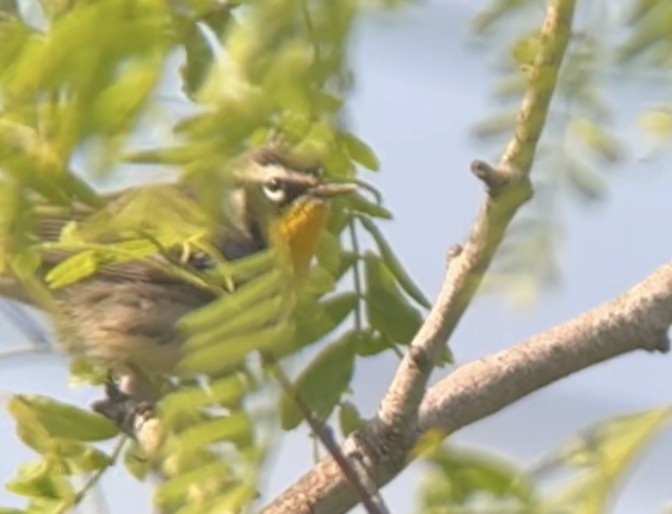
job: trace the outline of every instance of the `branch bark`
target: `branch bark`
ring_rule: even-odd
[[[440,430],[448,435],[511,404],[529,394],[553,382],[598,363],[635,350],[668,352],[670,344],[667,332],[672,324],[672,260],[624,294],[592,310],[506,350],[462,366],[428,390],[420,407],[418,423],[411,428],[414,434],[413,442],[429,430]],[[295,484],[264,509],[264,514],[293,513],[319,514],[347,512],[359,499],[330,456],[321,461]],[[392,431],[375,421],[342,444],[344,455],[367,462],[370,476],[379,489],[402,471],[409,462],[407,452],[401,459]]]
[[[602,305],[513,347],[462,366],[427,391],[420,409],[418,435],[435,428],[447,434],[496,412],[532,392],[569,375],[598,363],[635,350],[667,352],[670,346],[668,330],[672,322],[672,260],[627,292]]]
[[[486,195],[468,241],[451,259],[439,296],[423,325],[412,341],[378,410],[377,418],[344,443],[343,452],[368,467],[372,482],[379,485],[385,484],[405,466],[416,439],[419,407],[425,395],[427,382],[443,345],[448,341],[477,291],[509,224],[518,210],[533,195],[529,177],[538,141],[543,129],[561,65],[570,37],[576,0],[549,0],[541,35],[539,51],[528,77],[528,84],[519,113],[515,131],[498,166],[493,167],[481,162],[473,163],[472,172],[486,185]],[[329,456],[265,509],[266,513],[293,513],[344,512],[353,506],[356,496],[334,460]]]

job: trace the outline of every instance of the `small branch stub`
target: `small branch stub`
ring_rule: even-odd
[[[491,196],[495,196],[500,191],[509,183],[510,175],[489,164],[484,161],[476,159],[471,164],[471,170],[474,175],[485,184],[488,192]]]

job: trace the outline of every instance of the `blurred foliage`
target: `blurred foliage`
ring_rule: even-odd
[[[143,431],[142,445],[122,439],[111,455],[94,443],[118,435],[105,419],[52,399],[14,396],[9,403],[21,440],[41,456],[40,463],[22,468],[7,488],[28,498],[27,512],[65,512],[84,498],[110,465],[120,459],[130,474],[141,481],[158,472],[162,479],[153,497],[160,512],[238,512],[256,499],[263,466],[278,426],[291,430],[304,420],[292,398],[299,394],[318,420],[327,420],[337,410],[343,435],[364,423],[355,406],[346,400],[358,357],[395,351],[410,341],[429,303],[405,270],[376,224],[392,216],[381,204],[381,194],[369,186],[361,193],[336,201],[305,284],[298,290],[283,248],[274,248],[231,263],[224,261],[213,246],[214,230],[221,225],[223,192],[231,189],[233,161],[245,151],[271,143],[290,148],[295,155],[320,159],[327,179],[354,180],[357,166],[376,171],[380,165],[373,149],[344,127],[344,105],[353,80],[347,57],[354,24],[370,3],[357,1],[286,0],[235,2],[200,0],[66,0],[5,9],[0,14],[0,249],[2,271],[21,278],[47,302],[50,291],[65,288],[119,263],[143,260],[162,273],[211,291],[217,299],[178,321],[187,338],[184,355],[156,409],[160,422]],[[102,195],[94,185],[102,177],[110,179],[124,167],[147,164],[178,168],[196,195],[166,184]],[[322,345],[288,391],[278,392],[264,366],[248,356],[261,353],[265,359],[281,359],[318,342]],[[136,148],[141,132],[162,122],[160,96],[167,89],[187,110],[171,129],[175,137],[159,148]],[[106,373],[97,366],[79,357],[70,365],[74,380],[100,385]],[[36,226],[45,216],[73,218],[50,242],[35,238]],[[48,272],[43,283],[35,278],[46,255],[70,255]],[[195,256],[212,264],[205,270],[184,266],[185,256]],[[374,239],[376,250],[359,249],[362,230]],[[385,1],[377,7],[400,7],[403,1]]]
[[[512,224],[511,231],[498,253],[486,286],[495,291],[508,291],[515,302],[527,304],[534,302],[542,288],[558,283],[562,273],[557,260],[563,233],[563,199],[568,194],[584,202],[602,200],[608,191],[609,180],[620,165],[628,160],[635,149],[619,135],[615,125],[622,111],[610,102],[613,88],[634,81],[658,91],[671,85],[669,78],[670,35],[667,22],[672,14],[672,5],[664,0],[632,0],[627,2],[578,2],[576,23],[544,133],[539,145],[532,176],[535,196]],[[527,83],[527,73],[540,43],[540,29],[546,2],[538,0],[493,0],[472,19],[472,31],[484,50],[493,52],[499,73],[493,86],[493,96],[499,105],[474,127],[474,134],[486,143],[494,155],[499,155],[515,124],[516,112]],[[642,103],[641,124],[659,149],[669,141],[669,104],[655,105]]]
[[[296,154],[320,158],[327,179],[355,180],[358,166],[375,172],[380,165],[374,151],[345,126],[346,99],[354,80],[347,56],[354,28],[366,7],[401,7],[403,0],[359,1],[280,0],[243,2],[208,0],[71,0],[28,2],[0,2],[0,270],[21,278],[43,296],[100,272],[108,265],[160,254],[167,258],[160,271],[215,293],[215,301],[178,321],[187,336],[184,356],[159,403],[152,450],[122,439],[111,453],[96,444],[117,435],[117,429],[100,417],[49,398],[16,395],[7,402],[21,440],[42,459],[20,469],[6,487],[28,499],[24,512],[64,512],[80,502],[117,459],[140,481],[158,472],[162,479],[153,498],[162,513],[239,512],[254,502],[276,428],[295,429],[304,419],[292,398],[299,394],[320,421],[336,415],[344,436],[363,426],[363,417],[349,398],[351,377],[361,359],[390,351],[399,356],[416,331],[430,303],[402,266],[378,225],[392,216],[373,187],[336,202],[304,286],[297,290],[283,250],[276,248],[230,263],[218,256],[211,243],[224,192],[232,187],[232,163],[243,152],[272,142],[291,147]],[[623,146],[609,128],[610,110],[598,87],[609,45],[586,30],[574,42],[563,73],[555,109],[538,162],[537,202],[513,229],[492,276],[495,281],[527,274],[552,278],[558,275],[551,248],[558,230],[546,231],[556,212],[553,192],[558,184],[568,184],[587,199],[599,198],[605,187],[597,165],[612,165],[623,158]],[[479,495],[526,506],[538,500],[531,479],[508,463],[473,452],[450,452],[434,457],[444,483],[435,482],[424,498],[428,513],[440,502],[464,506]],[[497,1],[474,22],[478,33],[487,36],[514,18],[528,21],[515,29],[495,92],[505,106],[517,105],[538,45],[539,1]],[[136,189],[111,197],[93,186],[100,177],[111,178],[128,163],[180,168],[180,178],[196,188],[196,200],[171,186]],[[660,32],[670,5],[661,0],[635,2],[628,39],[619,57],[630,65],[663,43],[646,39],[649,30]],[[158,148],[136,148],[137,137],[161,124],[159,95],[166,88],[188,112],[171,127],[172,141]],[[297,373],[292,391],[277,391],[265,364],[319,344],[310,363]],[[75,207],[88,209],[87,215],[68,225],[49,243],[34,238],[37,220],[45,213],[71,213]],[[511,132],[514,108],[505,108],[480,124],[480,135],[495,138]],[[670,110],[663,106],[642,118],[648,131],[667,137]],[[61,251],[72,253],[40,283],[34,278],[46,253]],[[80,359],[72,364],[73,378],[100,385],[102,370]],[[206,270],[187,269],[176,255],[199,255],[213,264]],[[641,439],[628,443],[632,449],[649,433],[639,424]],[[365,249],[359,240],[363,234],[374,243]],[[631,454],[618,460],[621,470]]]
[[[426,458],[432,469],[421,486],[419,511],[426,514],[459,512],[464,514],[491,512],[560,514],[565,513],[598,514],[606,511],[622,478],[656,435],[670,423],[670,407],[625,416],[601,422],[584,431],[572,441],[547,455],[539,464],[526,471],[512,462],[484,451],[447,446],[429,449]]]

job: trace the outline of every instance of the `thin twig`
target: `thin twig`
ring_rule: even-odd
[[[273,374],[285,393],[289,395],[300,409],[304,418],[317,438],[327,450],[357,494],[367,512],[371,514],[390,514],[378,491],[374,488],[368,487],[365,483],[372,484],[371,478],[366,477],[367,473],[365,466],[361,474],[357,472],[352,463],[335,440],[332,429],[327,424],[316,418],[310,407],[291,383],[284,371],[277,363],[270,362]]]
[[[84,499],[89,491],[96,486],[103,475],[111,466],[115,465],[118,458],[127,440],[126,436],[121,435],[111,455],[108,463],[93,472],[77,494],[76,494],[72,504],[66,504],[56,511],[56,514],[63,514],[71,508],[80,504]]]
[[[355,256],[355,261],[353,265],[353,278],[354,286],[358,296],[356,307],[354,312],[355,328],[358,332],[361,332],[363,327],[362,302],[362,283],[359,266],[361,256],[353,217],[352,216],[348,223],[348,225],[352,250]]]

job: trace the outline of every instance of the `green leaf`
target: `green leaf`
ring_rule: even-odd
[[[69,379],[71,383],[82,383],[94,385],[104,385],[109,379],[109,370],[99,365],[94,364],[88,359],[81,357],[73,357],[69,363],[69,371],[70,375]]]
[[[156,505],[163,507],[176,507],[188,497],[195,484],[199,484],[206,483],[216,477],[223,480],[231,475],[231,471],[226,463],[217,460],[200,467],[180,474],[165,481],[157,488],[154,498]]]
[[[389,220],[393,218],[392,213],[380,205],[372,203],[364,197],[356,193],[357,194],[351,194],[344,200],[353,211],[365,214],[369,216]]]
[[[113,136],[129,129],[143,110],[162,75],[162,61],[154,57],[136,61],[126,67],[123,74],[118,77],[116,81],[100,92],[93,104],[90,114],[98,131],[108,135]]]
[[[348,251],[344,251],[341,255],[339,268],[334,277],[337,282],[349,271],[358,260],[360,258],[354,252]]]
[[[248,446],[254,438],[254,428],[248,413],[238,411],[226,416],[217,417],[194,425],[187,428],[168,442],[167,449],[168,453],[186,454],[195,453],[212,444],[224,441],[231,442],[240,446]]]
[[[479,497],[485,493],[495,498],[516,498],[526,503],[532,501],[534,494],[534,487],[524,473],[512,463],[488,453],[481,451],[445,447],[434,450],[429,460],[435,467],[436,471],[423,488],[424,506],[428,511],[433,507],[452,505],[464,506],[475,497]]]
[[[337,275],[341,265],[340,261],[341,251],[341,247],[340,238],[328,231],[323,231],[320,238],[316,255],[318,262],[322,268],[326,270],[334,277]]]
[[[57,265],[48,272],[45,278],[48,285],[53,289],[58,289],[77,282],[92,275],[106,263],[104,261],[97,252],[89,250],[80,252],[66,259]]]
[[[351,133],[342,132],[338,134],[338,138],[345,146],[350,157],[359,164],[372,171],[379,171],[380,165],[378,158],[370,147]]]
[[[111,463],[109,456],[103,452],[93,447],[74,440],[62,438],[54,438],[53,452],[57,457],[64,474],[73,475],[95,471],[108,467]]]
[[[315,305],[299,305],[297,308],[297,328],[296,349],[302,348],[311,343],[316,342],[337,328],[356,307],[359,299],[355,293],[342,293],[334,295],[327,299]]]
[[[273,326],[249,334],[222,340],[204,347],[194,348],[194,345],[190,345],[190,339],[184,344],[190,348],[185,348],[187,352],[177,366],[177,373],[189,375],[196,374],[214,374],[238,364],[252,351],[270,351],[277,350],[282,353],[285,348],[292,343],[295,332],[293,324],[284,324],[279,326]]]
[[[196,22],[185,17],[183,21],[183,32],[182,39],[184,46],[186,60],[184,64],[180,69],[181,76],[183,81],[183,91],[192,99],[196,98],[198,92],[205,81],[210,71],[214,56],[214,51]]]
[[[369,322],[372,327],[388,337],[393,341],[408,345],[417,332],[422,322],[422,318],[419,313],[406,299],[396,285],[395,277],[379,256],[368,251],[364,258],[365,264],[365,274],[367,287],[366,296],[367,314]]]
[[[363,427],[366,423],[362,418],[356,406],[350,402],[345,401],[340,403],[338,418],[339,416],[339,424],[342,435],[345,437],[358,430]]]
[[[321,266],[319,265],[311,266],[305,288],[305,292],[320,296],[333,290],[335,286],[335,280],[333,274]]]
[[[286,286],[287,278],[282,269],[274,269],[245,283],[241,287],[231,294],[223,297],[212,303],[185,316],[179,321],[178,326],[187,332],[195,333],[221,327],[223,320],[233,320],[237,317],[252,311],[264,301],[270,301]]]
[[[431,304],[419,287],[415,284],[398,259],[377,226],[369,219],[360,215],[358,218],[363,227],[372,237],[378,247],[381,256],[385,264],[403,290],[420,305],[428,309],[431,308]]]
[[[176,424],[174,419],[181,417],[185,412],[189,413],[203,409],[215,404],[222,406],[229,406],[237,404],[251,388],[249,382],[242,373],[236,373],[232,375],[213,380],[205,387],[197,386],[183,387],[163,397],[159,404],[160,419],[168,425]]]
[[[547,474],[552,471],[563,473],[570,467],[577,468],[574,478],[564,487],[545,497],[542,505],[543,511],[551,512],[569,508],[573,512],[584,514],[597,514],[604,512],[617,486],[619,478],[629,469],[645,448],[664,426],[669,424],[672,410],[667,407],[609,420],[598,424],[585,431],[581,436],[565,445],[545,459],[536,472]]]
[[[605,181],[599,174],[599,173],[579,160],[578,158],[568,155],[566,161],[566,174],[568,179],[575,188],[575,191],[581,195],[586,201],[593,201],[603,197],[606,189],[606,185]]]
[[[236,315],[224,314],[219,318],[219,323],[212,326],[194,324],[191,315],[185,323],[189,323],[188,329],[189,337],[184,348],[188,352],[211,345],[217,344],[228,339],[247,335],[276,324],[286,309],[285,301],[279,294],[259,300],[255,306],[251,306]],[[218,312],[216,305],[213,312]],[[222,312],[229,312],[225,307]],[[206,309],[211,310],[209,305]]]
[[[302,410],[294,400],[297,395],[317,418],[323,420],[327,419],[349,385],[354,369],[355,351],[358,332],[350,332],[345,334],[338,340],[330,344],[315,357],[296,379],[293,386],[293,391],[284,393],[280,405],[281,425],[284,430],[290,430],[297,427],[302,421],[304,416]]]
[[[8,410],[17,421],[19,426],[29,426],[33,429],[37,429],[37,425],[52,437],[60,437],[85,442],[102,441],[116,436],[119,432],[118,428],[109,419],[71,405],[62,403],[44,396],[30,395],[16,395],[9,401]]]
[[[614,163],[623,159],[623,144],[603,127],[585,118],[574,118],[571,127],[580,139],[588,148],[596,153],[608,163]]]
[[[389,339],[389,338],[382,334],[368,330],[360,333],[360,335],[357,346],[357,354],[364,357],[377,355],[385,351],[395,348],[395,343]]]
[[[672,110],[668,107],[666,109],[661,108],[653,110],[649,110],[641,114],[638,121],[640,126],[644,129],[647,134],[657,140],[665,140],[672,137]]]
[[[152,470],[152,464],[150,460],[137,442],[133,441],[127,447],[123,455],[123,462],[124,466],[131,476],[141,481],[145,479]]]
[[[524,67],[529,67],[533,65],[541,47],[541,36],[536,30],[532,33],[527,35],[516,42],[512,50],[512,56],[518,65]]]
[[[242,512],[258,495],[256,488],[246,483],[237,483],[232,486],[227,488],[225,492],[217,497],[212,506],[203,514],[214,514],[234,512]],[[202,514],[203,510],[198,510],[193,514]]]
[[[74,498],[74,493],[71,485],[62,473],[60,473],[57,466],[52,466],[47,460],[43,460],[38,463],[24,465],[20,467],[17,476],[13,478],[4,485],[10,491],[24,496],[57,499],[69,499]]]

